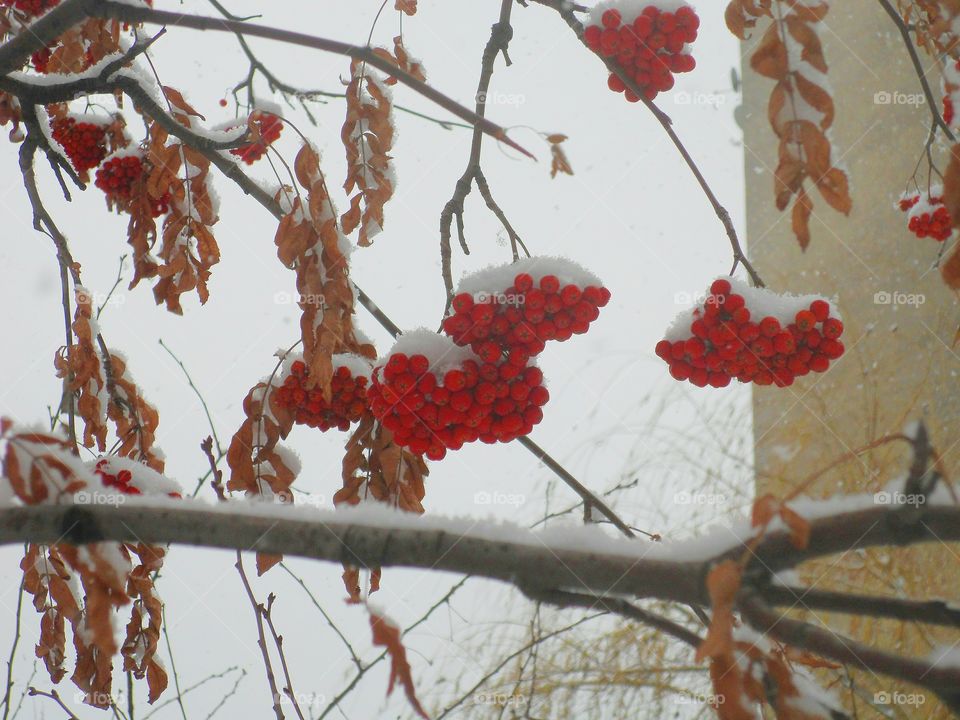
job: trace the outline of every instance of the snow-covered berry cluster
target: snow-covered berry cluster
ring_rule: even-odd
[[[907,214],[908,220],[908,229],[919,238],[930,237],[941,242],[947,239],[952,233],[952,220],[949,212],[944,204],[942,186],[933,186],[926,192],[905,193],[898,202],[899,209]]]
[[[138,488],[130,484],[132,480],[132,473],[128,470],[124,469],[118,470],[116,474],[110,473],[108,470],[109,461],[106,459],[100,459],[96,464],[94,471],[100,478],[104,486],[115,488],[124,494],[138,495],[142,493]]]
[[[593,276],[574,264],[554,258],[537,258],[488,269],[464,278],[452,302],[452,312],[443,322],[443,331],[459,345],[470,346],[485,362],[497,362],[505,353],[520,350],[532,357],[542,352],[548,340],[565,341],[575,334],[584,334],[610,299],[610,292]]]
[[[753,288],[736,280],[721,278],[713,282],[705,302],[691,311],[686,311],[677,318],[664,339],[656,345],[656,354],[669,364],[671,376],[680,381],[686,380],[699,387],[725,387],[733,378],[762,385],[790,386],[795,378],[813,372],[824,372],[845,350],[840,338],[844,326],[828,300],[815,296],[779,295],[765,289]]]
[[[25,15],[33,17],[39,16],[59,4],[60,0],[0,0],[0,6],[12,7]]]
[[[146,165],[142,155],[139,151],[123,151],[123,154],[115,154],[105,161],[98,169],[96,173],[95,185],[107,195],[108,200],[122,205],[129,202],[133,197],[138,185],[141,187],[147,173]],[[170,194],[165,192],[161,198],[150,198],[152,217],[158,217],[167,213],[169,209]]]
[[[688,44],[696,40],[700,20],[692,7],[669,0],[650,3],[644,0],[610,0],[599,4],[591,10],[592,23],[584,30],[584,40],[591,49],[614,62],[629,77],[634,80],[647,99],[652,100],[660,93],[674,88],[674,74],[691,72],[697,64],[688,50]],[[640,99],[616,74],[610,73],[607,84],[613,92],[624,93],[627,101],[636,102]]]
[[[177,484],[149,468],[128,458],[111,457],[96,460],[92,470],[98,476],[104,487],[112,488],[126,495],[142,495],[146,489],[146,494],[155,495],[165,494],[166,496],[178,499],[182,497]],[[134,468],[137,474],[136,478],[130,468]]]
[[[231,153],[239,157],[247,164],[252,164],[266,154],[267,147],[280,137],[283,125],[282,119],[274,114],[257,110],[251,116],[250,121],[258,126],[259,139],[252,143],[230,150]]]
[[[418,330],[402,335],[383,363],[374,370],[368,395],[371,411],[394,435],[394,440],[414,453],[436,460],[442,459],[448,450],[457,450],[467,443],[479,440],[486,443],[507,442],[530,432],[543,416],[541,408],[549,399],[541,370],[529,363],[529,356],[519,351],[497,363],[483,361],[466,348],[458,347],[449,339],[426,330]]]
[[[453,314],[444,319],[443,330],[461,345],[470,345],[484,360],[495,361],[507,350],[522,349],[532,356],[544,351],[546,340],[565,341],[575,334],[586,333],[591,322],[599,317],[599,311],[609,300],[609,290],[592,286],[583,289],[571,283],[561,288],[557,276],[544,275],[535,288],[532,276],[527,273],[519,273],[514,280],[514,284],[501,294],[506,301],[500,303],[496,294],[480,294],[460,293],[452,301]]]
[[[535,359],[549,340],[564,340],[587,330],[611,297],[598,278],[574,263],[559,258],[537,257],[481,270],[464,277],[454,295],[450,314],[442,324],[447,337],[423,329],[404,334],[374,371],[368,397],[373,415],[394,433],[395,442],[431,459],[438,459],[470,442],[509,442],[528,433],[542,420],[549,394]]]
[[[282,381],[276,392],[278,404],[292,410],[295,422],[324,431],[334,428],[344,431],[349,430],[351,423],[358,421],[367,409],[367,390],[371,366],[369,362],[360,356],[343,354],[333,356],[334,373],[331,382],[331,400],[327,402],[320,387],[308,388],[308,372],[304,362],[298,359],[291,363],[288,374]]]
[[[98,166],[106,155],[107,151],[105,125],[85,121],[68,116],[53,120],[51,124],[52,136],[64,149],[71,163],[78,173],[83,173]]]

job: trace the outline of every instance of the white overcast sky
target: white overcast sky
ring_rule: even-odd
[[[485,140],[482,165],[495,196],[533,254],[563,255],[599,274],[614,296],[588,334],[549,348],[540,359],[553,398],[532,437],[598,492],[632,476],[640,482],[615,505],[628,523],[675,537],[695,531],[699,520],[731,509],[676,507],[673,492],[699,487],[704,471],[694,463],[703,446],[749,448],[745,388],[699,389],[673,382],[652,348],[683,303],[730,267],[730,250],[721,226],[667,137],[646,110],[607,90],[605,70],[553,11],[534,5],[514,8],[510,68],[497,61],[488,116],[539,157],[535,163]],[[296,307],[274,303],[275,294],[294,291],[293,277],[275,257],[273,217],[218,177],[222,206],[216,233],[223,258],[213,271],[207,306],[188,296],[182,318],[155,307],[149,285],[120,289],[100,321],[108,344],[124,352],[145,396],[160,409],[158,444],[166,453],[168,474],[191,490],[206,464],[197,445],[210,432],[205,416],[176,364],[157,343],[161,339],[183,360],[210,407],[221,442],[225,444],[241,421],[241,401],[252,384],[272,371],[274,350],[291,345],[298,331]],[[374,247],[353,253],[353,277],[402,328],[438,326],[444,299],[439,263],[439,215],[466,163],[471,135],[397,112],[394,157],[399,184]],[[4,219],[0,257],[4,352],[0,354],[0,413],[23,423],[43,423],[60,398],[51,360],[63,340],[58,269],[51,241],[33,230],[17,164],[17,147],[4,139],[0,143],[0,210]],[[177,547],[171,552],[160,583],[179,674],[186,685],[235,665],[249,673],[218,717],[263,718],[271,713],[251,612],[228,553]],[[723,4],[695,1],[702,18],[695,73],[679,77],[676,90],[696,99],[685,105],[669,93],[658,99],[732,216],[743,228],[743,165],[730,70],[739,66],[738,44],[723,25]],[[425,503],[428,513],[488,517],[528,524],[544,514],[544,490],[551,477],[522,447],[476,445],[432,464]],[[418,15],[403,20],[404,43],[424,64],[430,85],[472,107],[483,48],[501,5],[497,0],[420,0]],[[480,618],[526,616],[523,601],[490,582],[472,581],[453,605],[407,639],[422,699],[428,707],[439,708],[452,698],[431,690],[431,677],[483,674],[460,635],[475,636]],[[351,668],[344,649],[299,588],[279,568],[254,583],[258,595],[278,592],[277,611],[298,692],[330,698],[343,688]],[[153,56],[163,83],[177,87],[212,125],[233,115],[217,103],[247,70],[233,36],[173,29],[154,46]],[[69,239],[89,290],[104,294],[114,282],[119,256],[128,252],[125,218],[107,214],[102,194],[94,187],[65,204],[46,167],[39,170],[48,207]],[[262,3],[226,1],[237,15],[263,13],[261,23],[363,44],[380,3],[373,0]],[[350,65],[344,57],[254,40],[251,45],[275,73],[294,85],[338,91]],[[296,486],[329,500],[340,484],[341,434],[297,428],[287,442],[304,460]],[[377,601],[403,626],[420,616],[458,577],[388,569]],[[364,657],[373,657],[365,613],[343,604],[339,566],[291,561]],[[510,258],[505,235],[474,190],[465,209],[469,258],[455,249],[455,275]],[[345,104],[314,105],[318,128],[294,110],[290,117],[323,150],[322,166],[332,188],[341,185],[346,163],[339,135]],[[402,696],[385,703],[386,667],[370,673],[332,718],[408,717]],[[19,580],[19,548],[5,548],[0,556],[0,655],[7,655]],[[31,672],[38,617],[27,603],[15,673],[15,699]],[[549,177],[549,151],[538,133],[563,133],[575,176]],[[232,682],[218,680],[185,698],[189,718],[204,718]],[[396,102],[441,118],[448,114],[401,85],[394,92]],[[388,8],[376,26],[374,41],[391,47],[399,16]],[[477,492],[522,494],[522,505],[477,505]],[[157,0],[157,7],[214,14],[202,0]],[[360,308],[359,324],[385,352],[389,336]],[[59,717],[49,703],[27,699],[21,718]],[[82,719],[105,715],[72,703],[74,690],[66,679],[60,689]],[[577,499],[562,485],[553,489],[554,510]],[[295,134],[287,130],[278,146],[291,161],[296,151]],[[153,717],[181,717],[174,704]],[[253,171],[269,180],[269,167],[261,162]],[[739,411],[705,415],[719,404]],[[49,688],[42,668],[32,683]],[[509,603],[490,610],[490,597]]]

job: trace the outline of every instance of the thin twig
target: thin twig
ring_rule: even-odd
[[[904,22],[899,13],[888,0],[877,0],[897,27],[901,35],[920,83],[934,123],[942,129],[951,142],[956,142],[956,139],[937,108],[939,104],[934,97],[918,54],[910,37],[910,29]]]
[[[365,674],[375,667],[387,657],[388,653],[385,649],[369,663],[361,667],[348,685],[335,696],[318,717],[317,720],[323,720],[330,712],[339,707],[339,703],[354,689]],[[454,585],[417,620],[403,631],[404,636],[424,622],[439,608],[449,603],[453,595],[465,584],[469,576],[463,578]]]
[[[187,720],[187,716],[183,702],[183,697],[184,693],[180,687],[180,683],[168,630],[168,627],[165,615],[165,606],[161,606],[162,631],[164,636],[168,654],[171,663],[171,667],[174,683],[177,694],[175,699],[179,707],[183,720]]]
[[[497,675],[503,667],[521,655],[527,652],[533,647],[599,617],[608,615],[605,611],[585,616],[570,624],[534,639],[527,643],[522,647],[505,657],[495,668],[488,672],[459,698],[444,709],[442,713],[436,716],[435,720],[441,720],[446,717],[454,710],[461,705],[491,678]]]
[[[259,604],[254,595],[244,570],[241,552],[237,549],[235,566],[239,574],[255,615],[258,633],[258,642],[261,652],[268,683],[272,696],[272,706],[277,720],[284,720],[285,716],[282,711],[280,700],[281,696],[278,690],[273,668],[266,643],[262,617],[259,608]]]
[[[246,670],[238,666],[231,666],[220,672],[210,674],[193,684],[183,689],[182,694],[178,690],[178,694],[175,698],[170,698],[154,706],[141,720],[147,720],[163,708],[180,701],[182,697],[214,680],[222,678],[233,672],[239,672],[239,679],[242,679],[246,674]]]
[[[279,656],[286,684],[282,690],[290,699],[293,705],[295,711],[300,720],[305,720],[294,691],[291,677],[283,648],[283,636],[277,633],[272,617],[272,609],[277,596],[273,593],[268,594],[266,607],[262,604],[257,605],[261,614],[266,621]]]
[[[184,375],[190,387],[200,402],[208,422],[216,448],[218,456],[222,456],[223,452],[209,408],[202,394],[194,382],[184,363],[179,358],[160,338],[158,342],[163,349],[167,352],[180,368]]]
[[[764,283],[742,249],[736,230],[728,211],[719,201],[698,166],[673,128],[671,119],[651,101],[646,96],[643,91],[629,75],[616,63],[614,58],[607,58],[592,51],[603,62],[610,72],[616,75],[646,106],[663,128],[695,178],[724,228],[733,252],[732,274],[739,265],[743,265],[755,286],[763,287]],[[541,3],[549,6],[556,10],[585,46],[589,49],[583,37],[584,27],[564,3]]]
[[[7,720],[10,710],[10,701],[12,689],[14,684],[12,677],[16,650],[18,646],[21,634],[22,603],[24,594],[25,585],[25,578],[21,576],[15,615],[15,623],[14,636],[7,663],[7,672],[5,688],[3,699],[0,703],[4,707],[3,720]]]
[[[455,185],[454,193],[441,212],[440,223],[440,247],[442,275],[446,293],[446,306],[449,307],[453,295],[452,256],[450,240],[452,223],[456,219],[459,243],[464,253],[470,254],[464,233],[464,203],[472,188],[473,182],[477,181],[487,205],[500,220],[510,237],[515,259],[517,259],[516,247],[519,237],[507,220],[502,210],[494,200],[480,169],[480,159],[482,144],[482,134],[478,125],[474,130],[469,158],[464,172]],[[513,32],[510,22],[513,0],[501,0],[499,19],[491,28],[491,34],[482,54],[480,78],[477,86],[475,115],[485,117],[487,97],[496,59],[502,52],[507,66],[511,64],[508,53],[508,48]],[[481,188],[478,176],[484,182]]]
[[[79,720],[75,714],[65,705],[60,696],[55,689],[51,689],[49,692],[43,691],[31,686],[28,689],[28,693],[31,697],[36,696],[48,697],[56,702],[64,712],[66,712],[68,717],[67,720]]]
[[[330,628],[333,629],[349,652],[351,659],[358,670],[362,670],[363,666],[362,661],[355,651],[353,647],[339,628],[333,621],[307,586],[304,580],[293,572],[282,560],[279,565],[286,573],[298,583],[310,599],[313,604],[321,613]]]

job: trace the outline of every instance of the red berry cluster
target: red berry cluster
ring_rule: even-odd
[[[48,72],[48,65],[52,55],[52,49],[45,47],[35,52],[31,56],[31,64],[38,73],[45,74]]]
[[[608,9],[601,14],[601,25],[590,25],[585,29],[584,40],[592,50],[614,61],[626,75],[633,79],[649,100],[653,100],[660,92],[670,90],[674,85],[674,74],[693,71],[696,63],[692,55],[684,52],[687,43],[692,43],[696,38],[700,21],[694,10],[688,6],[681,7],[675,12],[662,11],[653,4],[643,9],[639,17],[625,22],[618,9]],[[640,98],[628,88],[616,74],[610,73],[607,84],[613,92],[623,92],[628,101],[637,102]]]
[[[62,145],[75,169],[80,173],[84,173],[100,164],[107,152],[106,141],[106,130],[104,126],[92,123],[78,122],[72,117],[58,118],[52,122],[52,138]]]
[[[251,118],[259,127],[260,136],[259,141],[229,150],[231,153],[239,157],[247,164],[252,164],[266,154],[267,147],[279,138],[283,125],[281,118],[273,114],[255,111]]]
[[[549,399],[549,393],[543,385],[543,373],[536,367],[527,365],[530,356],[518,352],[499,364],[468,359],[437,377],[425,355],[417,354],[392,353],[384,365],[375,369],[368,396],[372,412],[394,435],[395,442],[435,461],[442,459],[448,450],[457,450],[467,443],[479,440],[486,443],[507,442],[530,432],[543,416],[541,408]]]
[[[136,185],[145,177],[146,168],[142,158],[137,154],[110,158],[100,166],[96,174],[95,185],[105,193],[110,200],[123,204],[129,202],[133,197]],[[159,198],[150,198],[153,217],[158,217],[167,213],[169,209],[170,196],[168,192]]]
[[[931,237],[941,242],[947,239],[952,233],[952,222],[949,212],[943,203],[943,196],[936,193],[942,192],[940,188],[933,188],[930,193],[916,193],[904,195],[899,201],[898,205],[901,211],[908,213],[908,229],[919,238]]]
[[[733,293],[731,283],[725,279],[717,279],[710,287],[711,294],[702,308],[695,309],[689,329],[693,337],[676,341],[662,340],[656,346],[656,354],[669,364],[671,376],[680,381],[686,380],[699,387],[726,387],[734,377],[740,381],[781,387],[791,385],[796,377],[827,370],[831,361],[840,357],[845,349],[839,339],[843,331],[842,321],[830,316],[831,305],[823,300],[816,300],[797,312],[792,323],[784,327],[776,317],[768,316],[754,320],[742,294]]]
[[[109,461],[106,457],[97,461],[93,471],[101,480],[104,486],[115,488],[124,494],[131,495],[138,495],[142,494],[141,490],[132,484],[133,477],[131,472],[125,469],[121,469],[115,474],[109,472]],[[176,492],[171,492],[166,495],[178,499],[182,497],[180,493]]]
[[[485,362],[496,363],[504,353],[520,349],[529,356],[535,356],[544,350],[546,340],[565,341],[575,334],[586,333],[591,322],[599,317],[599,309],[607,304],[611,294],[606,288],[591,286],[582,289],[573,283],[562,286],[556,275],[544,275],[536,288],[534,279],[528,272],[515,275],[514,284],[501,293],[459,293],[452,300],[453,313],[443,320],[443,329],[458,345],[471,347]]]
[[[295,422],[325,431],[334,428],[344,431],[349,430],[351,423],[358,421],[366,409],[368,378],[363,376],[354,377],[347,367],[338,367],[334,372],[331,384],[331,401],[327,403],[320,388],[306,389],[307,379],[307,369],[305,364],[299,360],[292,363],[290,373],[276,391],[278,403],[294,412]]]
[[[59,4],[60,0],[0,0],[0,5],[9,7],[13,7],[26,15],[33,17],[39,16]]]
[[[103,484],[108,487],[113,487],[125,494],[138,495],[142,493],[138,488],[130,484],[132,480],[132,475],[129,470],[121,469],[115,475],[108,472],[105,467],[110,462],[106,459],[101,459],[96,464],[94,472],[100,477]]]

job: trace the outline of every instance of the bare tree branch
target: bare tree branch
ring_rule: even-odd
[[[826,658],[867,671],[897,678],[934,691],[955,712],[960,711],[960,669],[955,665],[946,663],[939,665],[934,661],[910,658],[880,650],[840,635],[831,630],[788,618],[774,611],[759,597],[749,594],[740,600],[739,606],[744,616],[756,630],[792,646],[806,650]]]

